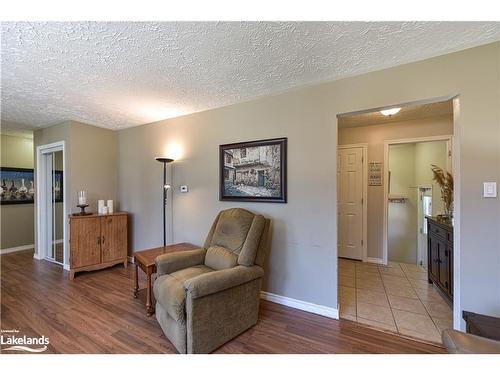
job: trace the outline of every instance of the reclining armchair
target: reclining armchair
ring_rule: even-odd
[[[209,353],[257,323],[261,284],[264,273],[263,266],[269,249],[270,239],[270,220],[246,210],[237,208],[221,211],[213,223],[203,247],[195,250],[165,254],[156,258],[157,274],[153,289],[156,300],[156,317],[165,335],[180,353]]]

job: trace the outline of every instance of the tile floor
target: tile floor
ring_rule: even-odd
[[[339,259],[338,266],[339,295],[340,317],[346,319],[369,325],[374,328],[389,331],[417,339],[441,344],[441,330],[452,327],[452,310],[435,288],[427,280],[427,271],[421,266],[412,264],[389,262],[388,266],[384,266],[343,259]]]

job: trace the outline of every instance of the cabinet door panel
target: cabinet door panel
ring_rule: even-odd
[[[439,275],[439,266],[438,262],[439,250],[439,242],[435,236],[429,234],[428,241],[429,252],[428,259],[428,268],[431,274],[435,280],[437,280]]]
[[[448,293],[449,287],[449,260],[447,248],[446,244],[443,242],[439,242],[439,283],[444,290]]]
[[[108,262],[123,259],[127,256],[127,215],[118,215],[114,216],[101,217],[102,254],[102,262]]]
[[[72,268],[94,265],[100,263],[100,258],[101,254],[100,247],[100,218],[94,218],[73,219],[70,223],[70,263]]]

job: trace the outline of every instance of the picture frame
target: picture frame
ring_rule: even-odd
[[[28,204],[33,204],[36,191],[34,184],[34,170],[27,168],[5,167],[0,167],[0,204],[3,205]],[[55,170],[54,172],[54,181],[55,185],[54,194],[55,202],[62,202],[64,194],[63,189],[63,171]]]
[[[237,201],[287,203],[287,137],[219,145],[219,173],[220,201]]]

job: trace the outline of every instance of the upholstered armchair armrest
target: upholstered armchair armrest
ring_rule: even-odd
[[[445,329],[442,334],[442,338],[443,344],[449,353],[456,354],[500,354],[500,341],[490,339],[450,329]]]
[[[184,282],[184,286],[188,294],[189,294],[194,298],[198,298],[237,286],[262,277],[264,274],[264,270],[259,266],[254,265],[249,267],[240,265],[232,268],[206,273],[187,280]]]
[[[202,248],[199,249],[176,252],[159,255],[155,260],[157,271],[158,276],[171,273],[179,270],[197,265],[203,264],[204,262],[206,250]]]

